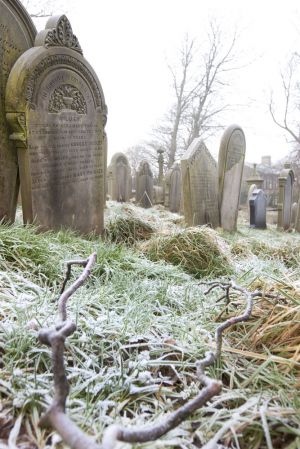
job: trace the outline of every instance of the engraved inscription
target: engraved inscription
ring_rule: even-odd
[[[99,155],[102,143],[98,136],[101,135],[100,130],[98,125],[92,122],[78,122],[75,118],[70,115],[67,120],[60,117],[60,121],[56,123],[45,122],[32,124],[29,133],[29,140],[31,143],[29,147],[31,163],[32,191],[37,191],[54,188],[67,184],[94,180],[103,177],[103,167]]]
[[[82,94],[76,87],[69,84],[64,84],[59,87],[55,89],[51,95],[48,108],[49,112],[56,113],[60,112],[62,110],[73,110],[80,114],[87,114],[87,106],[84,98]]]

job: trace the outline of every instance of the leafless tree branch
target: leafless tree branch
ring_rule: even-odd
[[[130,443],[141,443],[156,440],[184,421],[195,411],[200,408],[221,391],[222,385],[220,381],[212,379],[205,374],[205,369],[213,364],[221,356],[222,342],[222,335],[224,330],[240,322],[247,320],[251,316],[254,298],[263,295],[257,290],[251,292],[231,281],[227,283],[214,282],[206,283],[208,287],[205,294],[211,293],[214,289],[219,288],[227,293],[225,295],[229,301],[230,289],[246,298],[246,308],[240,316],[230,318],[218,326],[215,333],[216,345],[216,350],[207,352],[204,357],[196,362],[196,372],[199,381],[203,386],[198,395],[158,422],[149,425],[127,428],[117,425],[108,426],[104,434],[102,444],[98,445],[94,440],[79,429],[65,413],[66,401],[69,392],[69,388],[64,361],[64,345],[66,338],[75,332],[77,326],[72,322],[67,320],[67,301],[84,282],[90,276],[91,270],[96,260],[95,253],[85,260],[75,260],[67,262],[67,268],[61,296],[59,300],[59,314],[62,321],[52,329],[42,329],[39,333],[39,341],[52,349],[52,366],[54,378],[54,397],[51,405],[40,421],[40,426],[49,426],[55,429],[61,436],[66,444],[72,449],[114,449],[118,441]],[[80,265],[85,268],[76,281],[64,292],[66,282],[70,277],[72,265]]]

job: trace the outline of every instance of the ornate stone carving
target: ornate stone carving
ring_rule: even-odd
[[[36,85],[42,74],[49,69],[56,65],[60,65],[73,68],[80,72],[85,80],[89,83],[92,91],[95,105],[98,109],[98,106],[105,116],[107,113],[107,109],[104,100],[104,96],[92,74],[82,62],[72,56],[63,54],[58,55],[51,55],[46,58],[37,65],[33,71],[27,83],[25,97],[30,109],[35,109],[36,104],[36,100],[34,97],[34,93],[36,89]]]
[[[87,114],[87,106],[84,98],[82,94],[75,86],[68,84],[63,84],[55,89],[50,98],[48,109],[49,112],[53,113],[57,113],[63,110],[73,110],[80,114]]]
[[[65,15],[62,15],[58,21],[56,27],[48,31],[45,38],[44,44],[46,48],[59,46],[63,47],[67,47],[72,49],[82,54],[82,50],[80,46],[79,42],[77,38],[73,33],[71,25],[69,21]]]
[[[25,113],[20,113],[16,112],[14,113],[8,113],[6,114],[6,118],[12,131],[13,132],[9,135],[9,139],[14,142],[17,148],[26,148],[27,146],[26,118]]]

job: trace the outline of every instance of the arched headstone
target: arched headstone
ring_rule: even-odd
[[[36,30],[30,17],[26,11],[18,0],[0,0],[0,220],[4,219],[10,221],[14,221],[16,209],[19,187],[19,183],[17,153],[12,141],[9,140],[9,131],[6,119],[5,104],[5,92],[7,80],[12,67],[21,54],[34,45]]]
[[[217,175],[217,165],[201,138],[196,138],[191,144],[183,156],[181,163],[181,173],[183,201],[184,214],[186,223],[190,226],[209,224],[213,227],[219,226],[218,188]]]
[[[235,231],[237,226],[237,222],[239,202],[242,178],[246,146],[245,136],[243,130],[237,125],[232,125],[225,130],[221,140],[219,152],[218,166],[219,188],[220,218],[221,225],[224,230],[231,231]]]
[[[112,159],[107,171],[108,175],[108,192],[112,200],[120,202],[127,202],[130,200],[132,188],[132,184],[131,169],[127,158],[125,154],[120,152],[113,155]]]
[[[24,223],[36,222],[42,229],[72,228],[82,233],[96,232],[100,234],[103,230],[103,213],[105,198],[106,150],[106,137],[104,132],[107,110],[101,85],[93,69],[82,55],[82,50],[66,16],[51,17],[46,24],[46,29],[38,34],[33,48],[24,53],[16,62],[9,76],[6,91],[6,115],[12,130],[10,137],[18,148],[18,155]]]
[[[178,213],[180,211],[181,195],[181,172],[179,163],[174,163],[170,170],[166,173],[164,188],[164,199],[165,197],[164,203],[165,207],[169,209],[172,212]]]
[[[140,164],[136,176],[136,203],[141,206],[145,208],[150,208],[153,204],[153,175],[148,161],[144,160]]]

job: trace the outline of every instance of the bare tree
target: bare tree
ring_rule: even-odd
[[[203,50],[204,45],[198,46],[195,39],[191,39],[186,35],[179,53],[179,63],[174,67],[170,65],[169,69],[172,77],[172,85],[174,96],[174,103],[160,124],[153,131],[153,140],[148,144],[155,148],[160,147],[165,150],[167,165],[170,168],[174,162],[186,149],[193,139],[205,134],[218,125],[214,120],[229,106],[223,103],[221,92],[227,85],[226,77],[229,72],[235,69],[234,64],[235,57],[234,52],[236,41],[236,32],[232,37],[229,43],[223,44],[225,40],[220,26],[211,20],[209,27],[206,46],[207,50]]]
[[[40,1],[32,0],[20,0],[21,2],[32,18],[46,18],[64,12],[66,12],[65,9],[59,1],[55,0],[38,0]]]
[[[274,99],[274,92],[271,92],[269,107],[270,114],[275,124],[286,132],[292,138],[292,142],[298,144],[295,148],[299,148],[300,140],[300,127],[299,123],[300,101],[300,84],[299,80],[300,68],[300,57],[298,53],[293,53],[290,58],[284,71],[281,71],[280,75],[281,81],[281,94],[282,98],[280,104],[280,112],[278,112],[278,101],[276,108],[276,103]]]

